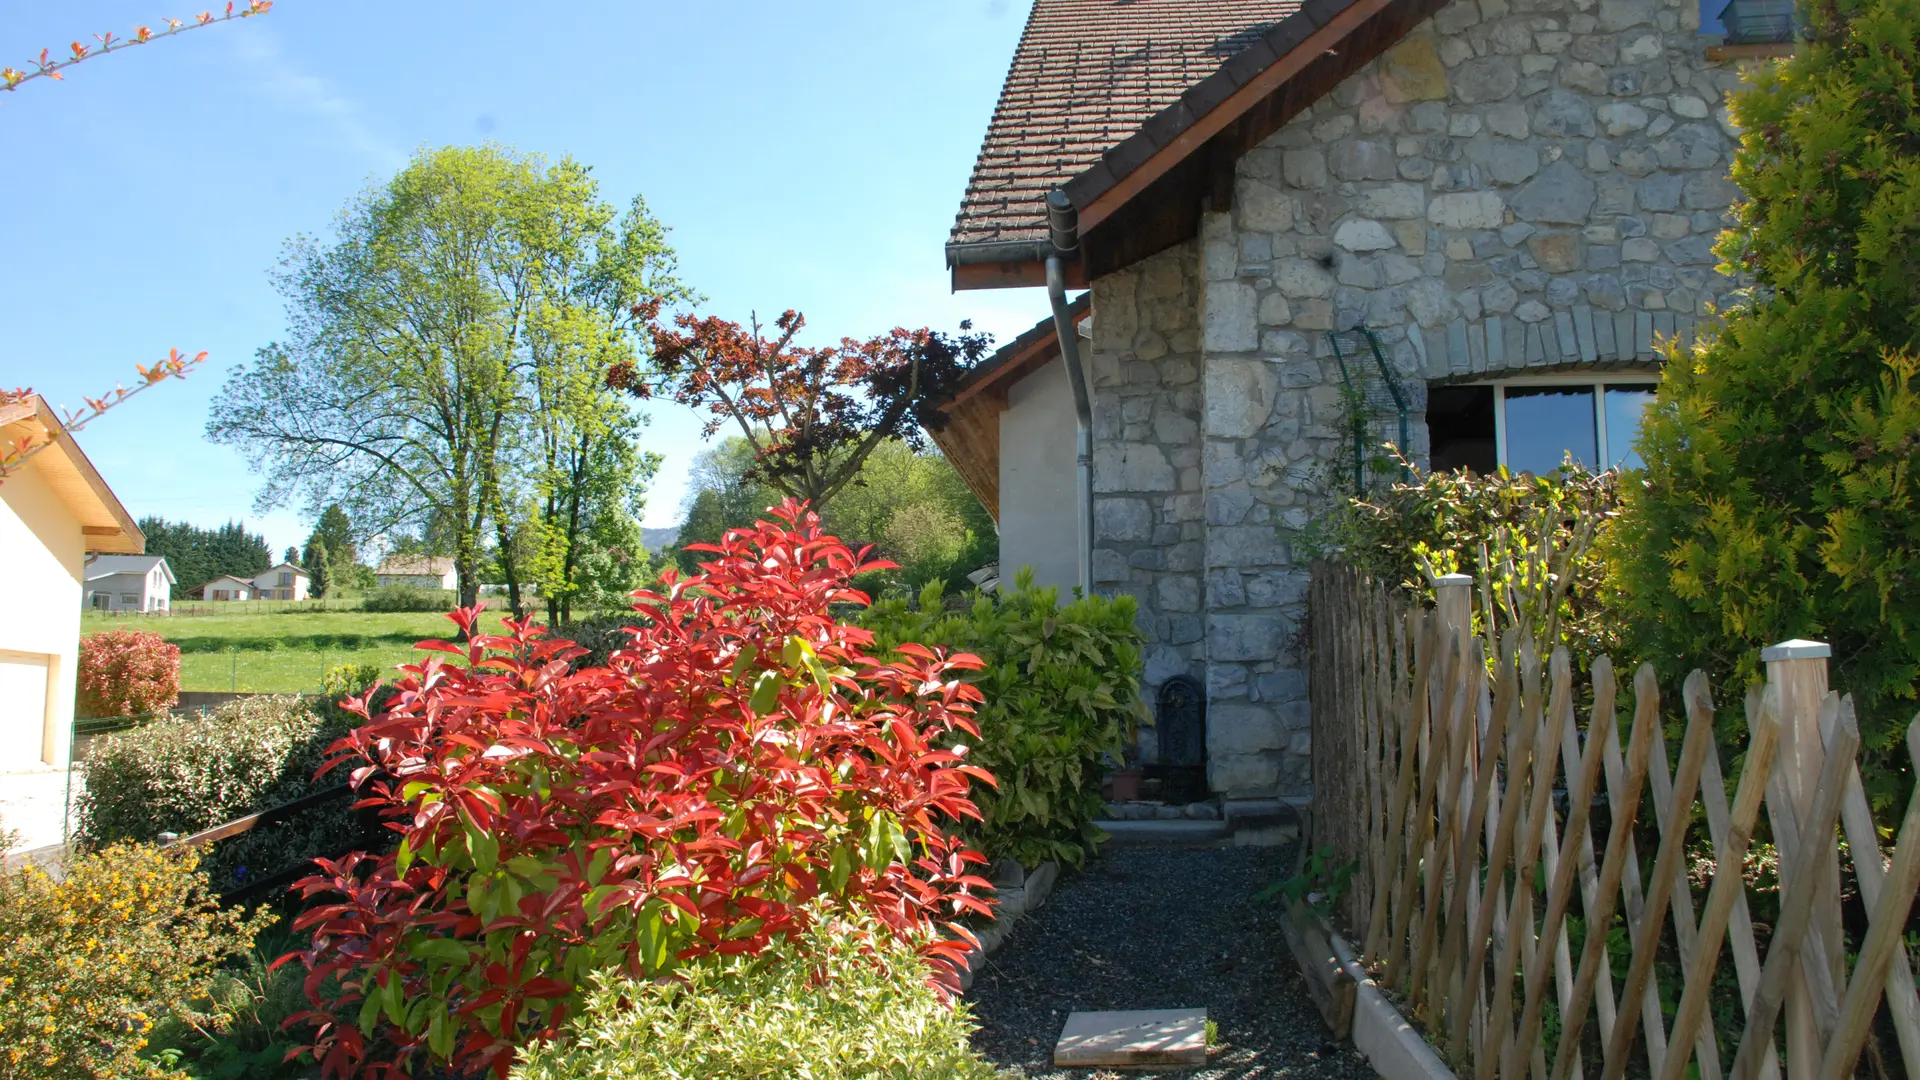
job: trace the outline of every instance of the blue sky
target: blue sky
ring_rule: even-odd
[[[286,238],[328,232],[335,214],[364,186],[392,175],[418,147],[491,141],[591,164],[607,198],[621,205],[638,192],[671,230],[685,279],[726,318],[799,307],[819,341],[923,324],[950,330],[964,317],[1004,341],[1047,314],[1039,289],[949,295],[940,250],[1029,6],[1020,0],[673,3],[639,0],[535,4],[463,0],[278,0],[271,13],[89,61],[0,97],[0,155],[7,163],[6,197],[0,203],[0,386],[32,386],[54,402],[75,405],[173,347],[212,354],[201,373],[143,395],[86,430],[80,442],[132,512],[212,524],[239,517],[265,530],[276,548],[303,541],[308,525],[297,506],[256,513],[256,480],[236,453],[203,441],[207,408],[229,371],[282,333],[283,309],[267,278]],[[41,49],[193,13],[160,0],[5,0],[0,65],[21,66]],[[648,503],[647,525],[674,523],[690,459],[701,448],[698,419],[677,406],[656,404],[645,444],[668,459]]]

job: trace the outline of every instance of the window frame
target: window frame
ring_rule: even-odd
[[[1611,468],[1612,457],[1607,439],[1605,405],[1605,389],[1611,385],[1658,385],[1661,372],[1656,369],[1651,371],[1594,373],[1588,372],[1532,375],[1498,379],[1478,380],[1461,384],[1471,386],[1490,386],[1494,392],[1494,426],[1496,465],[1508,468],[1507,442],[1506,391],[1507,387],[1588,387],[1593,394],[1597,463],[1602,468]]]

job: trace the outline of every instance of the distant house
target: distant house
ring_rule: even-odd
[[[115,555],[97,554],[89,557],[84,571],[85,605],[94,610],[164,613],[170,610],[171,589],[178,582],[165,557],[156,555]]]
[[[303,569],[290,563],[284,562],[254,576],[251,583],[255,599],[272,600],[303,600],[308,598],[311,575]]]
[[[443,556],[390,556],[383,560],[374,573],[378,587],[405,586],[453,591],[458,583],[452,558]]]
[[[201,591],[202,599],[210,601],[242,601],[254,598],[254,582],[231,575],[223,575],[207,582]]]
[[[145,549],[145,536],[46,403],[36,395],[0,406],[0,443],[47,445],[0,483],[0,619],[0,773],[66,765],[69,758],[87,551],[136,556]]]

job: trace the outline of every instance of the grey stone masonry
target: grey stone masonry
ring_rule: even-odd
[[[1308,795],[1310,745],[1302,642],[1307,576],[1292,543],[1321,507],[1321,481],[1342,455],[1340,377],[1326,334],[1363,324],[1373,329],[1421,405],[1425,380],[1597,361],[1653,362],[1655,338],[1690,335],[1731,287],[1710,250],[1737,191],[1726,177],[1735,134],[1724,101],[1739,73],[1706,61],[1694,0],[1457,0],[1239,160],[1232,212],[1205,214],[1198,239],[1094,282],[1096,577],[1099,588],[1138,596],[1149,635],[1148,684],[1185,671],[1208,687],[1210,781],[1229,795]],[[1415,423],[1410,452],[1425,453],[1425,423]]]

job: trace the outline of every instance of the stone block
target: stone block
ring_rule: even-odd
[[[1325,156],[1320,149],[1285,150],[1282,160],[1282,175],[1285,182],[1292,187],[1318,191],[1328,184],[1328,174]]]
[[[1642,209],[1652,211],[1672,211],[1679,208],[1684,191],[1685,177],[1671,172],[1650,176],[1640,181],[1637,187],[1637,202]]]
[[[1273,365],[1263,360],[1228,357],[1209,357],[1206,367],[1205,411],[1204,428],[1209,437],[1234,439],[1246,438],[1259,431],[1270,417],[1278,390],[1279,377]]]
[[[1572,224],[1585,224],[1597,197],[1597,188],[1593,181],[1571,163],[1563,159],[1548,166],[1514,196],[1512,205],[1517,216],[1526,221]]]
[[[1102,542],[1124,541],[1143,541],[1150,538],[1153,526],[1151,509],[1145,500],[1133,498],[1102,498],[1095,502],[1094,511],[1097,539]]]
[[[1496,229],[1503,223],[1504,205],[1499,193],[1488,191],[1443,194],[1435,197],[1428,204],[1428,221],[1439,227],[1449,229]]]
[[[1727,177],[1711,172],[1703,171],[1689,176],[1685,181],[1682,192],[1682,201],[1687,208],[1695,210],[1724,208],[1740,197],[1740,189]]]
[[[1175,475],[1160,446],[1146,443],[1109,443],[1097,447],[1095,453],[1095,489],[1099,492],[1146,492],[1169,491],[1175,489]]]
[[[1162,575],[1157,584],[1157,603],[1160,610],[1171,612],[1194,612],[1200,610],[1200,591],[1197,579],[1183,575]]]
[[[1204,347],[1213,351],[1251,351],[1258,346],[1257,295],[1253,285],[1241,282],[1210,282],[1205,293],[1205,309],[1202,322]]]
[[[1290,560],[1287,547],[1275,528],[1265,525],[1243,525],[1232,527],[1208,528],[1205,540],[1207,563],[1211,567],[1253,568],[1288,564]]]
[[[1197,1067],[1206,1065],[1206,1011],[1202,1009],[1108,1012],[1071,1012],[1053,1053],[1053,1063],[1056,1068],[1147,1067]]]
[[[1656,0],[1599,0],[1596,29],[1604,33],[1613,33],[1634,27],[1655,24],[1658,7]]]
[[[1277,233],[1292,229],[1295,220],[1294,201],[1278,188],[1257,180],[1241,179],[1236,186],[1234,209],[1242,228],[1256,232]]]
[[[1466,157],[1485,168],[1489,177],[1497,184],[1514,185],[1526,181],[1537,173],[1541,165],[1538,151],[1530,144],[1482,135],[1469,141],[1466,148]]]
[[[1027,911],[1036,911],[1049,899],[1058,878],[1059,868],[1056,862],[1048,860],[1035,867],[1027,877],[1023,887],[1026,895]]]
[[[1609,137],[1620,137],[1645,128],[1649,121],[1649,113],[1639,106],[1623,102],[1611,102],[1598,107],[1595,116]]]
[[[1421,186],[1407,183],[1390,183],[1364,191],[1359,198],[1358,208],[1361,213],[1373,218],[1392,220],[1419,219],[1424,217],[1426,202],[1425,194]]]
[[[1345,250],[1359,252],[1383,250],[1395,246],[1395,240],[1386,227],[1378,221],[1365,218],[1354,218],[1341,223],[1336,229],[1333,236],[1334,243]]]
[[[1568,89],[1597,96],[1605,95],[1608,91],[1609,83],[1606,71],[1596,64],[1577,60],[1566,64],[1561,68],[1558,78],[1559,85]]]
[[[1528,250],[1542,269],[1555,273],[1569,272],[1581,268],[1579,235],[1569,232],[1538,233],[1527,241]]]
[[[1281,261],[1276,267],[1273,277],[1276,286],[1282,294],[1290,298],[1329,297],[1335,285],[1335,279],[1315,260],[1295,258]]]
[[[1438,326],[1450,320],[1456,312],[1456,307],[1444,283],[1430,278],[1424,278],[1407,285],[1404,293],[1407,309],[1421,327]]]
[[[1487,56],[1466,61],[1453,71],[1451,77],[1452,91],[1455,98],[1464,104],[1479,104],[1499,101],[1513,94],[1519,83],[1519,69],[1513,58],[1504,56]]]
[[[1261,297],[1257,313],[1259,323],[1263,326],[1284,326],[1291,322],[1292,314],[1286,295],[1278,291],[1272,291]]]
[[[1244,662],[1270,660],[1280,653],[1291,625],[1284,619],[1274,614],[1212,614],[1207,617],[1208,656],[1210,660],[1228,662],[1239,661]]]
[[[1328,166],[1334,176],[1348,181],[1389,180],[1397,178],[1397,164],[1392,148],[1386,143],[1368,140],[1347,140],[1338,143],[1331,148],[1328,155]]]
[[[1380,88],[1387,101],[1395,103],[1441,100],[1449,93],[1447,72],[1431,36],[1422,35],[1406,39],[1383,56],[1380,69]]]
[[[1657,33],[1645,32],[1625,35],[1619,49],[1619,58],[1622,63],[1631,64],[1639,64],[1659,58],[1663,50],[1661,38]]]
[[[1537,98],[1530,117],[1532,130],[1537,134],[1552,138],[1592,138],[1597,130],[1592,109],[1581,96],[1564,90],[1554,89]]]

